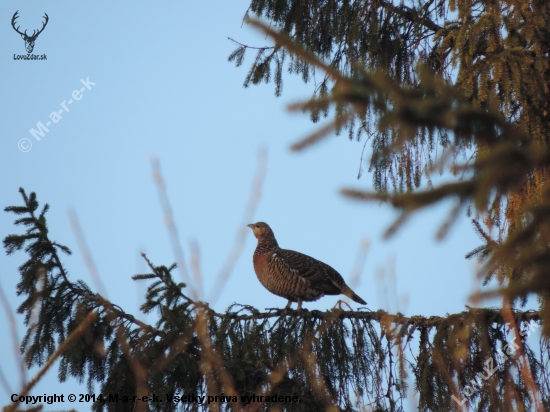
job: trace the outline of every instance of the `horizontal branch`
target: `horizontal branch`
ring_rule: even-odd
[[[410,21],[421,25],[434,32],[434,33],[438,31],[444,29],[429,18],[424,16],[419,18],[417,9],[408,7],[403,5],[397,6],[388,1],[381,1],[380,4],[381,6]]]
[[[449,315],[445,317],[437,316],[424,317],[419,315],[407,317],[399,313],[393,315],[381,309],[377,311],[346,311],[335,308],[325,312],[317,310],[310,311],[306,309],[300,311],[289,309],[279,309],[269,312],[257,312],[250,314],[240,314],[237,312],[219,313],[212,311],[212,316],[223,319],[230,319],[239,321],[250,320],[274,318],[285,316],[294,316],[312,319],[326,319],[330,318],[349,319],[360,319],[368,321],[385,322],[390,322],[398,325],[430,328],[439,326],[442,323],[447,322],[451,319],[456,320],[465,320],[469,315],[482,316],[500,324],[505,324],[504,318],[502,317],[500,308],[471,308],[461,313]],[[540,315],[538,311],[524,311],[516,310],[513,311],[516,322],[523,322],[540,321]],[[243,309],[254,311],[256,309],[246,305]]]
[[[273,49],[276,47],[274,46],[270,46],[256,47],[247,45],[237,41],[230,37],[227,37],[227,39],[241,46],[242,47],[249,49],[262,50]]]

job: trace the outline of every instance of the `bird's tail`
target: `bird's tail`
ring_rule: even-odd
[[[361,304],[366,305],[367,303],[360,297],[355,293],[346,285],[344,285],[341,290],[342,294],[343,294],[351,299],[356,302]]]

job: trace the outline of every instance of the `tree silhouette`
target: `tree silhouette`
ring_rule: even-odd
[[[243,85],[274,81],[277,95],[281,94],[285,62],[290,73],[301,75],[305,82],[314,81],[314,97],[306,102],[290,106],[290,110],[307,111],[314,122],[334,111],[335,119],[314,134],[292,146],[292,150],[302,150],[333,131],[347,129],[349,138],[370,142],[372,153],[369,167],[376,192],[370,193],[355,189],[343,189],[344,196],[360,200],[387,201],[403,213],[388,231],[389,236],[415,211],[445,199],[455,199],[455,205],[439,233],[440,238],[464,209],[484,243],[466,256],[484,262],[481,272],[484,285],[494,280],[501,288],[484,292],[478,297],[503,296],[512,303],[525,304],[529,296],[538,298],[542,318],[550,317],[550,278],[548,270],[550,259],[550,192],[547,186],[550,168],[550,5],[542,0],[458,1],[453,0],[371,1],[302,0],[274,1],[252,0],[248,12],[269,19],[269,28],[258,21],[251,21],[275,41],[275,46],[259,48]],[[456,177],[454,181],[434,187],[429,175],[437,171]],[[240,44],[228,59],[241,66],[249,46]],[[550,323],[544,322],[543,334],[550,337]]]
[[[71,281],[59,254],[71,254],[68,248],[49,238],[46,217],[47,205],[38,213],[39,205],[34,192],[28,195],[21,189],[24,205],[5,208],[20,217],[14,222],[25,227],[25,233],[6,236],[4,245],[8,255],[23,248],[30,258],[20,266],[21,279],[16,291],[25,297],[17,312],[24,315],[27,328],[21,347],[27,367],[42,366],[40,373],[20,391],[16,402],[5,407],[6,411],[19,410],[32,388],[57,359],[61,359],[58,376],[63,382],[69,375],[87,383],[88,391],[93,394],[94,383],[101,388],[91,399],[95,411],[251,410],[285,410],[300,411],[323,410],[403,410],[410,379],[419,393],[419,407],[423,410],[456,410],[465,403],[481,410],[516,410],[548,407],[549,399],[548,341],[539,341],[539,357],[525,339],[538,328],[539,314],[510,309],[472,309],[445,317],[431,317],[392,315],[382,311],[345,311],[338,307],[326,312],[281,310],[262,313],[253,307],[234,304],[224,313],[215,313],[206,303],[194,300],[184,293],[186,284],[174,280],[172,273],[176,266],[155,266],[143,255],[152,273],[135,275],[134,280],[151,280],[142,309],[145,314],[156,310],[159,318],[154,326],[146,324],[91,289],[82,281]]]
[[[456,198],[456,205],[441,230],[441,236],[464,208],[485,243],[468,256],[482,259],[485,284],[495,278],[500,287],[481,296],[500,294],[505,302],[502,308],[474,308],[444,317],[406,316],[378,311],[344,311],[340,306],[328,311],[263,311],[236,304],[220,314],[187,292],[191,288],[171,276],[176,266],[156,266],[144,255],[151,272],[133,277],[151,282],[141,311],[158,313],[156,325],[144,323],[67,273],[61,258],[70,249],[50,239],[46,220],[47,204],[40,212],[36,195],[21,190],[24,205],[7,207],[26,232],[7,236],[3,243],[8,254],[24,249],[30,258],[21,266],[17,292],[25,298],[17,312],[24,315],[28,329],[21,346],[27,366],[42,366],[42,372],[19,393],[26,395],[43,372],[60,358],[59,376],[62,381],[69,375],[101,388],[102,397],[95,399],[93,410],[125,411],[220,410],[351,410],[404,411],[410,384],[418,394],[418,408],[423,411],[476,410],[550,410],[548,297],[550,282],[547,277],[550,207],[545,184],[550,160],[548,148],[548,82],[549,5],[539,1],[411,1],[408,5],[386,1],[252,1],[249,11],[270,20],[271,27],[256,20],[248,20],[274,40],[274,46],[260,47],[244,84],[274,80],[277,95],[282,91],[284,65],[307,81],[322,73],[313,98],[290,108],[309,112],[315,122],[335,109],[332,122],[292,147],[301,150],[331,132],[347,128],[349,136],[372,142],[371,167],[376,193],[346,188],[344,195],[361,200],[384,200],[403,211],[401,216],[388,231],[390,235],[412,212],[447,198]],[[428,175],[434,170],[450,171],[457,177],[454,182],[433,186]],[[522,311],[515,308],[533,295],[540,299],[540,311]],[[241,65],[249,46],[240,44],[229,58]],[[525,340],[541,323],[543,338],[536,345]],[[11,403],[5,410],[17,410],[22,403]],[[461,154],[469,159],[460,164]]]

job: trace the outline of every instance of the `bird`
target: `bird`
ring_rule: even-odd
[[[253,232],[258,241],[253,257],[254,270],[261,284],[272,293],[288,300],[285,310],[290,308],[293,301],[298,303],[298,310],[302,310],[302,302],[315,301],[326,295],[336,295],[343,294],[358,303],[366,305],[367,303],[350,288],[339,273],[329,265],[304,254],[294,251],[280,248],[272,230],[266,222],[258,222],[247,225]]]

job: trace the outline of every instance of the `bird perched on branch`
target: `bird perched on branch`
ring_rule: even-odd
[[[351,290],[337,271],[328,265],[304,254],[290,250],[281,249],[278,245],[273,232],[269,226],[263,222],[248,224],[258,241],[253,257],[254,269],[256,274],[262,285],[271,292],[289,300],[285,308],[289,308],[292,302],[298,302],[298,310],[301,310],[302,301],[315,301],[325,295],[336,295],[343,294],[355,301],[366,305],[366,302]]]

